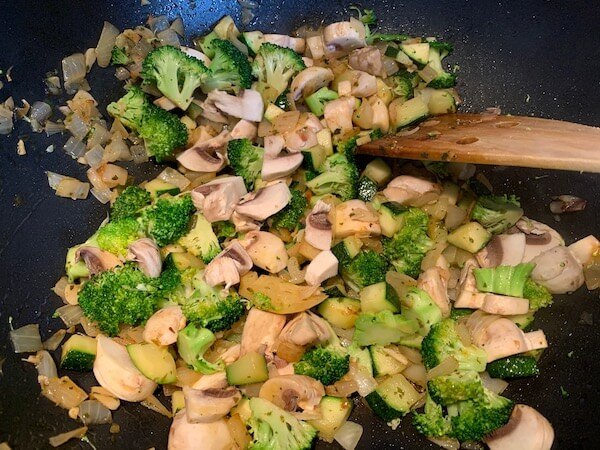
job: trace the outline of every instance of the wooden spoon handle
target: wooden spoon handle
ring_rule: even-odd
[[[519,116],[503,116],[487,114],[450,114],[433,118],[420,124],[417,131],[411,134],[391,135],[358,147],[358,153],[387,157],[439,161],[448,161],[498,165],[556,169],[591,172],[600,172],[600,128],[561,121]]]

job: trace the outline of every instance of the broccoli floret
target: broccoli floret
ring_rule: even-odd
[[[192,322],[182,330],[177,334],[177,349],[180,356],[184,361],[196,371],[205,374],[211,374],[223,370],[223,363],[212,363],[207,361],[203,356],[216,340],[216,338],[212,332],[205,328],[198,328]]]
[[[452,428],[450,418],[445,415],[442,406],[436,403],[429,395],[427,395],[423,413],[414,413],[413,418],[413,424],[418,432],[428,437],[441,437],[451,434]]]
[[[249,139],[244,138],[242,139],[235,139],[228,142],[227,155],[231,166],[236,175],[241,176],[244,180],[246,186],[249,190],[253,189],[255,181],[260,175],[262,168],[264,150],[262,147],[253,145]]]
[[[358,170],[352,158],[345,154],[337,153],[328,157],[320,168],[320,174],[306,183],[307,185],[315,195],[335,194],[345,201],[356,198],[357,194]]]
[[[203,81],[202,88],[203,92],[207,93],[215,89],[236,92],[242,89],[250,89],[252,82],[252,68],[245,55],[230,42],[225,40],[217,39],[213,39],[210,43],[211,48],[215,51],[209,69],[209,76]]]
[[[86,317],[98,324],[100,330],[112,336],[119,333],[119,324],[138,325],[146,320],[158,309],[159,303],[168,293],[172,287],[170,282],[163,285],[163,278],[149,278],[132,263],[127,263],[123,266],[118,267],[111,271],[105,271],[91,277],[83,286],[78,296],[79,303]]]
[[[128,93],[119,100],[108,105],[107,110],[112,116],[117,118],[127,127],[136,132],[143,138],[148,155],[154,156],[158,163],[172,155],[176,149],[184,146],[187,142],[188,134],[187,129],[177,116],[151,103],[141,89],[135,87],[130,89]]]
[[[212,42],[216,39],[220,39],[215,31],[212,31],[206,35],[199,38],[194,39],[194,44],[197,49],[202,51],[207,57],[212,59],[215,55],[215,51],[212,46]]]
[[[478,290],[482,292],[489,292],[516,297],[523,297],[524,286],[536,264],[528,263],[522,263],[515,266],[499,266],[492,268],[477,268],[473,270]]]
[[[460,402],[448,409],[451,417],[452,427],[452,436],[463,442],[466,441],[480,441],[488,434],[507,423],[511,415],[514,404],[511,400],[494,393],[484,388],[483,395],[477,399]]]
[[[290,80],[294,75],[306,68],[306,66],[300,55],[291,49],[282,47],[271,43],[266,42],[261,45],[257,54],[252,64],[252,74],[258,79],[258,90],[262,95],[266,103],[272,102],[278,98],[287,88]]]
[[[349,371],[349,355],[332,348],[324,347],[316,347],[305,352],[300,361],[294,364],[294,370],[296,374],[305,375],[309,376],[319,381],[324,385],[329,385],[334,383],[344,376]]]
[[[110,220],[117,221],[123,218],[135,216],[141,209],[151,203],[151,194],[147,191],[137,186],[127,186],[117,198],[111,207]]]
[[[429,394],[434,401],[439,404],[446,406],[461,401],[478,398],[483,395],[483,384],[477,372],[471,371],[460,371],[445,375],[439,376],[428,381],[427,387]]]
[[[359,289],[385,280],[388,264],[384,257],[372,250],[368,249],[360,252],[351,260],[346,264],[342,265],[341,272],[346,281],[358,287]]]
[[[162,197],[154,204],[144,210],[144,217],[148,224],[148,233],[156,242],[161,247],[175,242],[188,232],[192,215],[196,209],[189,194],[176,197]]]
[[[270,402],[259,397],[250,398],[251,417],[249,423],[253,439],[248,448],[251,450],[308,450],[312,448],[312,444],[315,439],[317,434],[317,430],[306,422],[296,419],[293,415]]]
[[[308,201],[304,195],[300,190],[292,188],[290,189],[291,195],[290,201],[286,207],[273,216],[271,226],[276,229],[285,228],[289,230],[294,230],[300,224],[300,219],[304,216],[304,212],[308,205]]]
[[[520,206],[519,201],[514,197],[485,195],[478,198],[472,212],[472,219],[478,222],[493,234],[499,234],[516,224],[523,214],[523,210]]]
[[[532,356],[522,355],[517,355],[500,359],[488,363],[486,370],[492,378],[511,379],[534,376],[539,375],[539,370],[536,359]]]
[[[254,292],[252,296],[252,305],[261,310],[266,311],[274,311],[276,310],[272,303],[271,298],[265,294],[261,292]]]
[[[553,297],[549,290],[545,287],[535,282],[529,277],[525,282],[523,289],[523,298],[528,299],[529,301],[529,310],[537,310],[549,306],[553,303]]]
[[[125,51],[125,49],[114,46],[111,53],[111,64],[114,65],[125,65],[129,63],[130,61],[129,57]]]
[[[189,56],[179,49],[173,46],[167,45],[155,49],[148,53],[143,62],[142,76],[145,84],[154,82],[159,90],[176,105],[183,110],[187,109],[192,101],[194,92],[208,77],[208,69],[200,60]]]
[[[225,220],[227,221],[221,221],[213,222],[212,225],[213,230],[218,239],[219,243],[221,243],[226,239],[234,237],[236,234],[235,226],[232,222]]]
[[[188,252],[197,257],[201,258],[203,262],[207,264],[211,261],[222,251],[217,237],[213,230],[211,223],[198,211],[193,217],[192,222],[193,222],[192,229],[178,240],[178,243],[184,247]]]
[[[392,89],[396,97],[406,100],[413,98],[414,94],[414,83],[415,75],[411,73],[404,71],[405,72],[400,72],[390,77],[388,77],[387,82]]]
[[[318,90],[306,98],[305,101],[306,104],[310,109],[312,113],[319,117],[323,116],[324,112],[325,104],[330,101],[340,98],[339,97],[338,93],[325,87],[323,87]]]
[[[429,219],[426,213],[422,210],[418,208],[409,208],[404,214],[404,223],[401,229],[390,239],[383,240],[384,255],[392,264],[398,272],[403,273],[415,278],[419,275],[421,267],[421,263],[426,253],[434,246],[434,242],[427,236],[427,231]]]
[[[452,50],[452,46],[449,44],[441,43],[435,44],[430,42],[429,54],[428,67],[433,69],[437,74],[435,78],[428,83],[428,87],[440,89],[453,87],[456,83],[456,75],[445,71],[442,65],[442,59]]]
[[[426,291],[416,288],[411,288],[401,301],[402,311],[402,315],[409,319],[415,320],[419,325],[419,334],[426,336],[429,332],[432,326],[442,320],[442,313],[439,307],[432,299]]]
[[[98,246],[102,249],[119,256],[125,256],[127,253],[127,247],[132,243],[143,236],[142,228],[136,219],[132,217],[126,217],[116,221],[110,221],[99,229],[97,237]]]
[[[205,283],[203,279],[203,272],[198,272],[194,277],[193,283],[194,291],[190,296],[179,298],[178,301],[182,306],[182,310],[188,321],[197,325],[216,332],[228,329],[237,321],[241,318],[245,311],[245,307],[239,295],[233,291],[227,291],[212,287]]]
[[[459,370],[480,372],[485,370],[487,358],[485,350],[481,349],[474,345],[465,346],[462,342],[455,328],[455,322],[451,319],[445,319],[440,322],[432,326],[430,331],[423,340],[421,350],[424,365],[427,370],[430,370],[438,365],[446,358],[452,356],[458,361]]]
[[[418,324],[414,321],[400,315],[391,313],[391,311],[385,310],[377,313],[361,313],[358,317],[355,323],[355,331],[353,337],[353,342],[362,347],[372,345],[380,345],[384,346],[393,343],[399,343],[405,338],[413,336],[418,331]]]

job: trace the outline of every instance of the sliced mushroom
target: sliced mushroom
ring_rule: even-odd
[[[310,344],[321,343],[327,342],[332,337],[328,325],[323,323],[323,319],[309,312],[303,312],[296,315],[293,319],[288,322],[280,333],[278,341],[291,343],[300,346],[306,346]]]
[[[246,138],[252,140],[256,138],[257,134],[258,127],[252,122],[247,120],[241,119],[233,128],[230,133],[232,139],[237,139]]]
[[[483,299],[483,304],[478,308],[490,314],[505,315],[503,316],[526,314],[529,310],[529,301],[523,298],[493,294],[486,294]]]
[[[261,178],[265,181],[271,181],[291,175],[301,166],[304,156],[300,152],[280,155],[275,158],[264,158],[261,173]]]
[[[315,132],[316,133],[325,128],[317,116],[312,113],[308,112],[307,114],[306,112],[306,118],[303,123],[304,127],[309,129]]]
[[[234,362],[238,359],[239,359],[241,350],[241,345],[239,344],[234,344],[225,351],[220,355],[220,359],[226,364],[230,364]]]
[[[214,286],[224,284],[226,289],[240,282],[240,277],[248,272],[253,266],[252,260],[246,251],[238,241],[232,241],[229,246],[216,256],[206,267],[204,274],[204,279],[210,286]]]
[[[301,38],[293,37],[287,35],[275,34],[264,34],[264,38],[265,42],[273,43],[279,46],[291,49],[300,54],[304,53],[306,43],[305,39]]]
[[[354,69],[359,70],[378,77],[385,77],[386,73],[383,64],[383,56],[378,48],[373,46],[370,46],[354,50],[350,53],[348,61],[350,66]]]
[[[285,140],[285,145],[287,149],[291,152],[298,152],[318,145],[318,139],[317,141],[316,131],[312,128],[308,126],[305,126],[292,132],[286,133]]]
[[[507,424],[491,433],[484,440],[490,450],[512,450],[516,449],[527,450],[551,450],[554,439],[554,431],[552,426],[548,420],[533,408],[529,406],[521,404],[517,404],[514,408]]]
[[[536,256],[536,257],[530,261],[536,265],[531,274],[531,278],[538,283],[546,287],[551,293],[560,294],[575,291],[584,284],[583,268],[581,264],[575,257],[568,248],[559,245]]]
[[[312,411],[317,407],[321,399],[326,394],[323,385],[318,381],[310,377],[302,375],[287,375],[272,378],[266,381],[263,385],[260,390],[259,396],[273,403],[277,406],[294,414],[299,407],[304,411]]]
[[[443,317],[449,317],[451,308],[448,296],[448,281],[450,277],[450,273],[447,269],[435,266],[427,269],[421,273],[418,279],[417,287],[427,292],[432,299],[440,309]]]
[[[144,376],[135,366],[131,360],[125,346],[119,344],[110,338],[102,335],[97,336],[97,352],[93,367],[93,372],[98,383],[116,397],[126,401],[135,402],[143,400],[153,393],[158,385]]]
[[[186,324],[186,319],[179,305],[170,305],[159,310],[150,317],[146,323],[143,333],[143,338],[146,342],[153,343],[157,345],[165,346],[173,344],[177,341],[178,332],[184,328]]]
[[[395,178],[391,181],[383,192],[385,196],[388,200],[404,204],[408,203],[418,198],[424,194],[430,192],[441,193],[441,187],[439,184],[420,178],[408,175],[402,175]]]
[[[328,128],[333,132],[338,132],[343,133],[351,131],[353,127],[352,119],[354,108],[356,103],[354,97],[345,96],[326,103],[324,110],[324,117]]]
[[[593,234],[579,240],[572,244],[568,246],[569,251],[573,254],[578,261],[584,266],[588,265],[592,260],[594,255],[599,253],[600,249],[600,242]]]
[[[241,356],[251,352],[258,352],[261,350],[266,354],[272,354],[274,348],[275,342],[285,325],[286,319],[285,315],[281,315],[260,310],[256,308],[251,308],[245,322],[241,340]]]
[[[263,231],[250,231],[239,243],[243,246],[255,265],[271,273],[277,273],[286,268],[288,260],[288,255],[284,243],[279,237],[272,233]]]
[[[228,414],[241,398],[241,395],[238,389],[234,387],[228,387],[223,389],[211,388],[200,390],[184,386],[183,391],[185,402],[185,409],[188,423],[209,423],[222,418]]]
[[[149,277],[156,278],[160,276],[162,268],[162,262],[159,248],[153,240],[148,238],[143,238],[138,240],[137,240],[128,246],[128,250],[127,259],[137,262],[142,272]]]
[[[324,250],[319,253],[308,265],[306,269],[305,280],[308,285],[316,286],[321,284],[324,281],[337,275],[338,273],[338,261],[334,254],[329,250]]]
[[[332,23],[323,29],[323,37],[326,55],[336,57],[343,56],[356,49],[361,48],[366,46],[365,35],[365,28],[361,21],[354,20],[353,22],[348,21]]]
[[[230,219],[236,205],[243,196],[248,194],[242,177],[232,176],[227,176],[218,178],[195,188],[191,193],[192,199],[196,207],[201,210],[205,218],[210,222],[226,220]]]
[[[208,97],[205,101],[200,104],[202,111],[202,117],[213,122],[224,124],[229,124],[229,118],[224,114],[215,106],[214,99]]]
[[[222,389],[227,388],[228,384],[225,371],[218,372],[208,375],[202,375],[199,380],[195,382],[192,386],[193,389],[201,390],[212,389]]]
[[[211,62],[210,58],[203,53],[193,48],[188,47],[184,46],[181,46],[180,48],[182,52],[183,52],[189,56],[197,59],[203,62],[207,67],[209,66]]]
[[[224,147],[230,139],[229,131],[224,130],[217,136],[211,139],[198,142],[192,147],[186,150],[177,156],[177,161],[183,166],[191,171],[208,173],[209,172],[217,172],[223,168],[226,164],[226,159],[222,152]]]
[[[238,96],[230,95],[223,91],[213,90],[208,94],[207,101],[212,102],[221,111],[231,116],[253,122],[261,122],[264,110],[264,103],[261,94],[255,90],[247,89],[241,92]]]
[[[264,148],[265,152],[264,154],[266,158],[275,158],[280,155],[284,148],[285,144],[285,140],[283,136],[279,134],[267,136],[264,137]]]
[[[379,236],[381,233],[381,228],[379,222],[379,216],[375,212],[371,211],[365,202],[356,199],[344,202],[335,206],[333,227],[334,237],[342,239],[351,235],[355,234],[360,237]]]
[[[463,290],[459,292],[459,293],[454,303],[454,308],[459,308],[480,309],[483,305],[486,295],[485,293],[469,290]]]
[[[304,239],[307,243],[320,250],[328,250],[331,248],[332,240],[332,225],[329,219],[329,214],[331,210],[331,205],[319,199],[306,219]]]
[[[481,267],[496,267],[500,265],[506,265],[513,266],[521,263],[525,252],[526,241],[526,237],[524,233],[515,233],[511,234],[503,234],[494,236],[484,248],[476,254],[477,259]]]
[[[261,227],[261,223],[249,217],[243,215],[235,211],[231,215],[230,221],[234,224],[237,233],[242,233],[250,231],[259,230]]]
[[[304,56],[303,55],[302,59],[306,67],[310,67],[314,66],[314,60],[311,58]]]
[[[188,423],[185,408],[176,414],[170,429],[168,443],[168,450],[194,450],[198,449],[200,444],[203,450],[230,450],[237,447],[228,427],[224,419],[217,420],[210,423]]]
[[[529,262],[541,253],[546,251],[558,245],[564,245],[564,240],[557,231],[542,223],[525,217],[522,217],[514,227],[526,235],[526,244],[525,251],[522,262]]]
[[[323,58],[325,50],[323,38],[321,34],[314,36],[310,36],[306,38],[306,44],[311,55],[314,60],[318,60]]]
[[[356,77],[353,83],[352,82],[351,94],[356,97],[361,98],[369,97],[377,93],[377,79],[375,76],[371,75],[366,72],[355,70],[357,71],[353,71]]]
[[[294,100],[299,100],[301,96],[307,97],[319,89],[327,85],[334,79],[334,75],[331,69],[317,66],[309,67],[303,70],[293,78],[290,88],[290,91]]]
[[[286,183],[282,182],[276,182],[249,194],[240,201],[236,207],[238,213],[255,220],[263,221],[275,214],[285,207],[289,202],[291,198],[291,193]]]
[[[76,252],[75,257],[76,261],[83,260],[91,275],[94,275],[107,270],[113,269],[114,267],[122,265],[122,262],[116,256],[109,252],[100,249],[96,247],[86,246],[81,246]]]

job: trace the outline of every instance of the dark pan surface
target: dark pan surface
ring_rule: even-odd
[[[409,0],[405,1],[372,1],[361,6],[374,7],[383,29],[438,36],[456,43],[453,61],[460,65],[460,89],[466,100],[463,110],[475,110],[498,105],[506,112],[533,115],[600,125],[600,36],[597,25],[600,21],[600,4],[593,1],[491,1]],[[6,359],[0,379],[0,442],[8,441],[14,450],[49,448],[48,437],[80,426],[39,394],[35,370],[13,353],[8,338],[8,319],[13,316],[15,327],[39,321],[44,339],[61,326],[60,320],[49,318],[61,301],[49,291],[61,274],[65,248],[82,241],[97,227],[107,211],[93,200],[75,202],[55,197],[47,185],[44,169],[84,177],[84,169],[59,150],[66,138],[34,135],[22,123],[10,137],[0,137],[0,360]],[[0,91],[0,101],[11,95],[32,101],[45,98],[41,81],[46,71],[58,68],[62,57],[95,45],[104,19],[122,29],[143,22],[148,14],[182,15],[189,35],[199,34],[226,13],[239,19],[240,7],[235,1],[211,1],[152,2],[151,7],[141,7],[139,0],[116,1],[0,0],[0,69],[14,65],[13,80]],[[557,298],[553,307],[539,313],[535,323],[547,333],[551,346],[542,359],[540,378],[511,384],[507,396],[538,408],[555,425],[557,449],[597,448],[600,431],[600,365],[596,350],[600,345],[600,306],[598,294],[580,290],[575,295]],[[495,167],[486,171],[498,191],[519,195],[529,216],[555,226],[568,242],[598,232],[600,200],[599,176],[593,175]],[[136,404],[127,404],[114,414],[114,421],[121,425],[122,433],[110,436],[107,426],[93,427],[88,436],[98,449],[166,449],[168,420]],[[292,1],[260,0],[253,28],[286,33],[305,22],[313,25],[347,18],[349,2],[314,0]],[[411,449],[435,447],[413,432],[408,417],[395,433],[375,417],[361,404],[352,415],[366,428],[359,448],[398,448]],[[587,210],[554,221],[547,208],[551,196],[568,193],[588,199]],[[94,70],[92,77],[93,93],[103,106],[122,94],[111,71]],[[15,146],[19,137],[26,137],[28,156],[16,156]],[[94,383],[90,375],[75,378],[84,388]],[[63,448],[89,448],[85,443],[71,442]],[[60,148],[50,155],[43,150],[52,142]],[[145,174],[138,170],[137,182],[154,170],[147,167]],[[582,323],[582,315],[593,320],[593,325]],[[318,448],[338,448],[319,444]],[[569,395],[561,395],[561,386]]]

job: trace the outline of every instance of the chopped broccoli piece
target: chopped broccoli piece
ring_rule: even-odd
[[[97,236],[97,243],[100,248],[119,256],[125,256],[129,245],[143,236],[142,228],[138,221],[132,217],[126,217],[116,221],[110,221],[99,229]]]
[[[167,45],[155,49],[149,52],[143,62],[142,76],[145,84],[154,82],[159,90],[176,105],[183,110],[187,109],[192,101],[194,92],[208,77],[208,69],[200,60],[189,56],[179,49],[173,46]]]
[[[237,92],[241,89],[250,89],[252,82],[252,68],[245,55],[230,42],[225,40],[217,39],[213,39],[210,43],[211,48],[215,51],[209,69],[209,76],[203,80],[202,88],[203,92],[207,93],[215,89],[220,90]]]
[[[267,42],[261,45],[257,54],[252,64],[252,73],[258,80],[258,86],[257,90],[261,93],[266,103],[275,101],[288,87],[290,79],[296,74],[306,68],[306,66],[300,55],[291,49],[283,47]]]
[[[212,59],[215,55],[215,51],[212,46],[212,42],[216,39],[220,39],[215,31],[211,31],[211,32],[204,36],[194,39],[194,44],[197,49],[202,51],[207,57]]]
[[[349,263],[342,265],[341,272],[345,280],[360,288],[384,281],[385,279],[388,266],[387,261],[381,255],[370,249],[363,250],[354,257]]]
[[[129,63],[130,61],[129,57],[125,51],[125,49],[114,46],[111,53],[111,64],[114,65],[125,65]]]
[[[450,435],[452,430],[451,419],[445,415],[442,406],[436,403],[429,394],[427,394],[423,413],[414,413],[413,418],[413,424],[418,432],[428,437],[440,437]]]
[[[404,214],[404,223],[401,229],[390,239],[385,239],[383,243],[384,250],[383,254],[392,264],[398,272],[404,273],[414,278],[419,275],[421,267],[421,263],[425,255],[434,245],[433,241],[427,236],[427,231],[429,219],[426,213],[422,210],[418,208],[409,208]]]
[[[437,74],[435,78],[428,83],[428,87],[437,89],[452,88],[456,83],[456,75],[445,71],[442,65],[442,59],[449,53],[448,49],[452,50],[452,46],[450,44],[442,43],[432,44],[430,41],[428,67],[434,69]]]
[[[262,147],[253,145],[249,139],[244,138],[242,139],[235,139],[228,142],[227,155],[231,166],[236,175],[241,176],[244,180],[246,186],[249,190],[253,189],[255,181],[260,175],[262,168],[264,150]]]
[[[528,299],[529,301],[529,310],[537,310],[549,306],[553,303],[553,297],[549,290],[545,287],[535,282],[529,277],[525,282],[523,289],[523,298]]]
[[[212,332],[205,328],[198,328],[192,322],[182,330],[178,332],[177,339],[177,345],[178,353],[184,361],[196,371],[205,374],[210,374],[223,370],[223,366],[222,362],[212,363],[205,359],[204,355],[211,346],[217,340]]]
[[[414,86],[415,74],[404,71],[396,74],[390,77],[388,77],[387,82],[392,89],[396,97],[406,100],[413,98],[414,94]]]
[[[477,268],[473,270],[478,290],[482,292],[490,292],[498,294],[519,297],[523,297],[523,292],[525,284],[536,264],[528,263],[522,263],[515,266],[500,266],[492,268]]]
[[[306,98],[305,101],[306,104],[310,109],[312,113],[319,117],[323,116],[324,112],[325,104],[330,101],[340,98],[339,97],[338,93],[325,87],[323,87],[318,90]]]
[[[426,336],[429,332],[432,326],[442,320],[442,313],[439,307],[431,298],[428,293],[421,289],[415,288],[411,288],[401,301],[402,311],[402,315],[409,319],[415,320],[419,325],[419,334]]]
[[[251,416],[249,420],[249,424],[253,439],[248,448],[252,450],[310,450],[317,434],[317,430],[306,422],[296,419],[293,415],[270,402],[259,397],[255,397],[250,399]]]
[[[418,324],[414,321],[400,315],[391,313],[391,311],[385,310],[377,313],[361,313],[358,317],[355,323],[355,331],[353,337],[353,342],[362,347],[372,345],[380,345],[384,346],[393,343],[400,343],[403,339],[414,335],[418,329]]]
[[[290,201],[286,207],[274,215],[272,219],[272,227],[276,229],[285,228],[289,230],[294,230],[300,224],[300,220],[304,215],[305,210],[308,206],[308,202],[305,196],[300,190],[292,188],[291,190],[291,197]]]
[[[522,355],[517,355],[496,360],[487,364],[486,370],[492,378],[510,379],[535,376],[539,375],[539,371],[536,359],[532,356]]]
[[[189,227],[192,215],[196,210],[190,195],[186,194],[178,197],[162,197],[154,204],[144,210],[144,218],[148,224],[148,233],[156,242],[161,247],[175,242],[188,232]]]
[[[234,237],[236,234],[235,226],[232,222],[225,220],[227,221],[221,221],[213,222],[212,225],[213,230],[218,239],[219,243],[221,243],[226,239]]]
[[[127,186],[117,198],[111,207],[110,220],[117,221],[123,218],[135,216],[141,209],[151,203],[151,194],[147,191],[137,186]]]
[[[198,211],[192,218],[193,224],[191,230],[179,239],[178,243],[184,247],[188,252],[197,257],[201,258],[203,262],[207,264],[211,261],[222,251],[217,237],[213,230],[211,223]]]
[[[430,370],[438,365],[446,358],[451,356],[458,360],[459,370],[471,370],[476,372],[480,372],[485,370],[487,359],[486,351],[474,345],[465,346],[462,342],[455,328],[455,322],[451,319],[445,319],[440,322],[432,326],[430,331],[423,340],[421,350],[424,365],[427,370]]]
[[[349,355],[328,347],[316,347],[305,352],[300,361],[294,364],[294,370],[296,374],[305,375],[309,376],[319,381],[324,385],[329,385],[334,383],[344,376],[349,371]]]
[[[307,185],[315,195],[335,194],[345,201],[356,198],[357,194],[358,170],[352,158],[345,154],[337,153],[328,157],[319,169],[320,174],[306,183]]]
[[[493,234],[499,234],[516,224],[523,214],[523,209],[520,208],[520,203],[514,196],[508,197],[506,195],[502,196],[483,195],[479,197],[472,211],[472,219],[478,222]]]
[[[438,404],[446,406],[461,401],[478,398],[483,395],[483,385],[480,377],[478,373],[473,371],[461,371],[436,377],[428,381],[427,388],[430,396]]]
[[[127,94],[117,101],[108,105],[107,110],[112,116],[118,118],[125,126],[138,133],[144,140],[148,155],[155,157],[156,161],[160,162],[170,157],[176,149],[184,146],[187,142],[188,134],[187,129],[177,116],[151,103],[140,88],[132,87]]]

